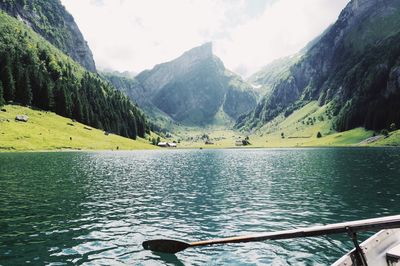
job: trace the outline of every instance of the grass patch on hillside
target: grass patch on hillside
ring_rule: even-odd
[[[358,128],[347,131],[335,133],[321,138],[314,138],[310,143],[311,146],[353,146],[357,145],[364,140],[373,136],[373,132],[371,131],[366,130],[363,128]]]
[[[370,145],[375,146],[400,146],[400,130],[395,131],[391,132],[387,138],[383,138]]]
[[[228,129],[223,126],[211,126],[203,128],[199,127],[194,127],[180,126],[182,127],[177,127],[173,137],[171,139],[167,139],[167,141],[177,140],[179,141],[178,146],[180,148],[227,148],[235,146],[235,139],[243,136],[243,134],[233,130]],[[204,136],[208,136],[209,140],[214,144],[209,145],[208,143],[206,146]]]
[[[117,146],[121,150],[146,149],[154,149],[156,147],[149,144],[147,140],[139,138],[134,140],[112,134],[106,135],[103,131],[92,128],[78,122],[74,122],[70,119],[62,117],[51,112],[42,111],[14,105],[7,105],[1,108],[7,110],[4,112],[0,111],[0,151],[22,151],[45,150],[116,150]],[[15,122],[16,115],[27,115],[29,118],[28,122]]]
[[[280,116],[267,124],[250,137],[250,141],[254,146],[261,147],[301,147],[308,146],[312,147],[317,146],[349,146],[356,145],[373,135],[373,131],[368,131],[362,128],[358,128],[344,132],[336,132],[332,126],[333,118],[329,111],[329,105],[319,106],[317,102],[311,102],[302,108],[296,111],[288,117]],[[318,132],[321,132],[321,138],[317,137]]]
[[[324,147],[333,146],[331,147],[340,146],[356,146],[362,141],[372,136],[373,132],[366,130],[362,128],[358,128],[344,132],[340,132],[331,134],[327,136],[323,136],[319,138],[315,135],[311,136],[283,138],[275,134],[267,135],[263,137],[258,137],[250,138],[250,142],[257,147]]]

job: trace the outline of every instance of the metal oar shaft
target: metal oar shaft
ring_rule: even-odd
[[[334,224],[289,230],[266,233],[243,236],[225,238],[194,242],[190,243],[190,246],[199,246],[219,244],[232,243],[254,242],[259,241],[270,240],[289,239],[303,237],[312,237],[351,232],[376,231],[383,229],[400,228],[400,215],[386,217],[370,219]]]
[[[289,239],[303,237],[312,237],[329,235],[343,233],[347,233],[354,236],[354,240],[357,232],[376,231],[383,229],[400,228],[400,215],[392,216],[348,222],[319,226],[274,232],[257,234],[252,235],[224,238],[188,243],[180,241],[165,239],[150,240],[143,242],[143,247],[153,251],[169,253],[175,253],[183,250],[189,247],[193,247],[220,244],[235,243],[252,242],[270,240]]]

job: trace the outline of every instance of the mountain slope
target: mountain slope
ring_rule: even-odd
[[[181,123],[188,125],[200,126],[212,123],[219,112],[223,112],[228,115],[229,119],[234,120],[241,115],[250,111],[255,106],[257,98],[256,92],[236,75],[226,70],[220,59],[213,55],[211,42],[203,45],[186,52],[178,58],[169,62],[157,65],[151,70],[144,71],[135,77],[136,81],[132,81],[127,90],[126,82],[119,78],[107,76],[109,80],[123,91],[141,107],[146,110],[157,110],[157,113],[162,113],[166,114],[175,121]]]
[[[96,74],[88,71],[52,45],[23,23],[1,11],[0,13],[0,84],[3,89],[3,95],[5,100],[56,112],[57,114],[74,119],[78,121],[100,129],[135,139],[138,136],[143,138],[149,126],[142,113],[131,103],[129,99]]]
[[[378,129],[387,128],[392,123],[400,124],[400,112],[398,106],[400,102],[400,48],[398,44],[400,39],[400,0],[352,0],[341,13],[336,23],[329,28],[318,41],[314,43],[297,62],[290,66],[286,76],[280,79],[273,84],[271,93],[263,98],[251,114],[238,120],[236,127],[250,128],[262,125],[282,113],[289,115],[295,110],[314,100],[318,100],[321,105],[332,103],[332,112],[336,119],[334,125],[337,130],[346,130],[361,126],[370,129]]]
[[[171,131],[176,124],[171,117],[159,109],[148,99],[143,87],[136,79],[130,76],[122,75],[115,72],[101,72],[101,76],[105,79],[109,81],[112,85],[127,96],[139,106],[147,116],[151,118],[152,125],[153,129],[158,130],[162,129]]]
[[[96,72],[95,62],[94,62],[92,53],[82,35],[74,19],[66,10],[59,0],[4,0],[0,0],[0,9],[5,11],[10,15],[22,21],[40,35],[69,56],[79,63],[88,70],[92,72]]]
[[[248,78],[246,81],[258,88],[258,90],[261,95],[265,95],[271,93],[274,85],[280,80],[284,78],[288,75],[290,75],[290,67],[298,61],[304,53],[300,53],[295,55],[282,58],[275,60],[269,64],[264,67],[259,71]]]
[[[147,101],[145,95],[144,90],[139,81],[132,77],[128,77],[119,75],[114,72],[113,73],[109,72],[100,72],[101,75],[112,84],[131,99],[134,99],[135,102],[140,105],[144,105]]]

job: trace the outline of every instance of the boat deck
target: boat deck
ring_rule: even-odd
[[[391,266],[400,265],[400,229],[386,229],[388,230],[383,230],[377,233],[359,245],[360,246],[365,256],[368,266]],[[337,261],[331,266],[359,266],[360,264],[356,262],[356,250],[354,249],[348,253]]]

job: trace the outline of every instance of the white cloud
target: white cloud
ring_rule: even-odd
[[[242,0],[132,0],[62,0],[62,2],[73,15],[93,51],[97,65],[101,68],[110,68],[122,71],[126,70],[138,72],[150,68],[156,64],[171,60],[187,50],[208,41],[214,41],[214,51],[224,62],[228,68],[238,71],[245,75],[256,70],[276,58],[294,53],[303,47],[309,41],[320,33],[336,19],[340,11],[349,0],[254,0],[250,1]]]

